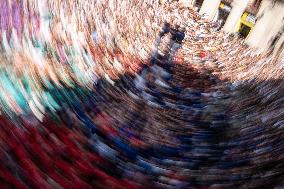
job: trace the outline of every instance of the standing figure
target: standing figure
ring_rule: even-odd
[[[171,32],[171,28],[169,23],[167,22],[166,22],[163,27],[161,32],[160,32],[158,37],[157,38],[155,42],[155,47],[153,55],[153,58],[156,59],[158,54],[158,49],[160,45],[162,37]]]
[[[169,54],[168,62],[172,62],[172,60],[177,50],[182,46],[182,42],[185,37],[185,28],[183,27],[176,26],[176,29],[172,30],[171,31],[172,36],[169,48],[170,49]]]

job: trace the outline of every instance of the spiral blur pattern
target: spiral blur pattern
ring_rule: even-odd
[[[269,53],[260,53],[247,47],[242,40],[216,30],[215,25],[197,14],[193,9],[181,7],[177,2],[161,5],[155,0],[86,0],[82,1],[38,0],[0,0],[0,32],[1,36],[0,61],[0,101],[1,105],[0,126],[0,188],[59,188],[134,188],[199,188],[284,188],[284,90],[283,75],[284,62],[282,57],[274,57]],[[183,35],[182,43],[174,42],[172,36]],[[170,27],[171,32],[165,32]]]

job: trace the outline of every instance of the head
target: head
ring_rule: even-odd
[[[186,27],[182,26],[181,25],[180,30],[181,32],[185,32],[186,31]]]
[[[170,23],[169,22],[165,22],[165,27],[170,27]]]
[[[178,30],[180,27],[178,23],[176,23],[174,27],[174,29]]]

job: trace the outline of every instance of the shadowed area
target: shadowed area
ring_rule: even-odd
[[[94,188],[98,189],[109,188],[197,189],[212,188],[282,188],[284,178],[284,139],[284,100],[283,61],[281,57],[273,58],[269,52],[260,54],[247,47],[242,40],[215,30],[214,24],[199,16],[194,10],[181,8],[175,3],[162,6],[153,1],[114,1],[107,1],[58,3],[54,1],[46,2],[47,12],[31,13],[35,5],[24,2],[21,6],[28,7],[29,19],[23,16],[24,29],[13,30],[1,28],[0,69],[0,188],[6,189],[51,188]]]

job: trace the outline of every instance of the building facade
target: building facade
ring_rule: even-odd
[[[220,22],[220,28],[228,33],[237,33],[240,37],[245,38],[246,42],[248,45],[257,49],[261,52],[268,50],[272,50],[279,53],[283,51],[284,36],[283,32],[284,28],[284,1],[278,0],[179,0],[186,6],[193,6],[197,7],[200,14],[206,15],[208,19],[212,21],[216,21]]]

